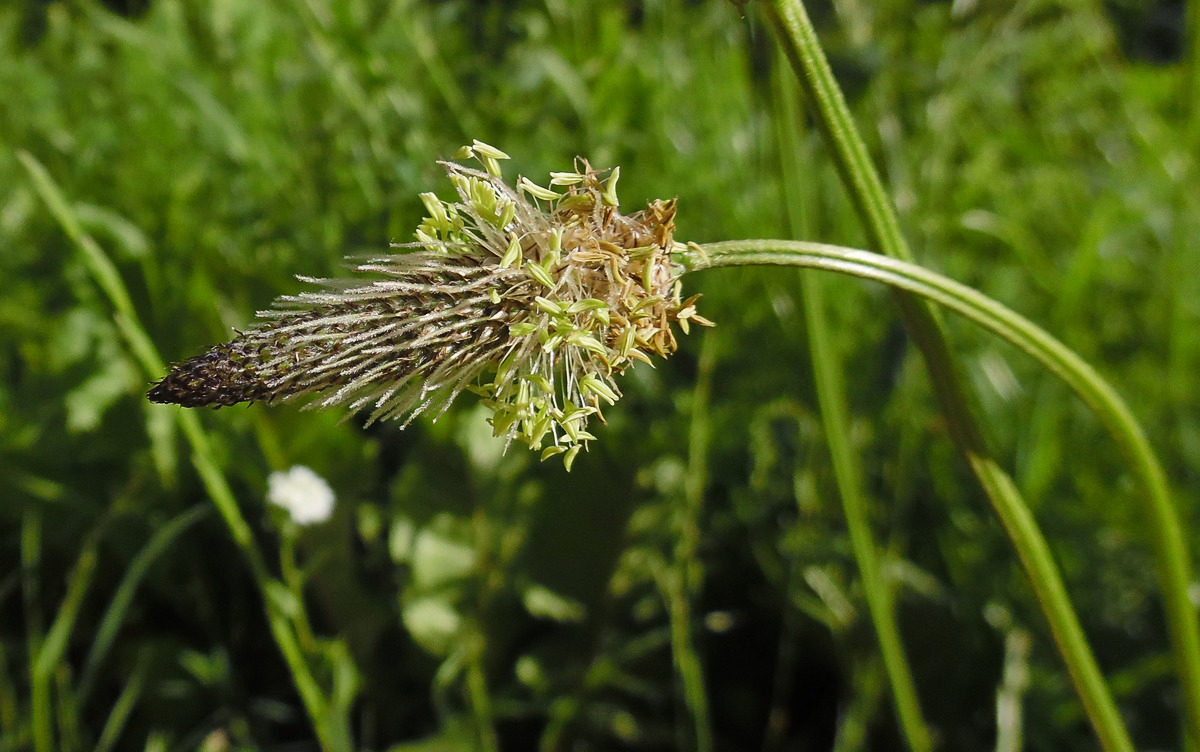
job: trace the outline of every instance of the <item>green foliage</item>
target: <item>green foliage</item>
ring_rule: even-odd
[[[626,398],[589,429],[601,439],[570,473],[498,443],[472,397],[406,429],[287,406],[232,408],[198,414],[213,457],[276,581],[265,591],[208,500],[212,487],[177,408],[148,405],[146,352],[132,325],[169,361],[225,340],[276,296],[301,290],[291,275],[338,276],[344,256],[376,254],[409,235],[425,211],[418,193],[442,187],[438,159],[475,137],[504,147],[520,172],[538,177],[582,154],[599,168],[621,165],[621,198],[630,205],[679,196],[679,240],[787,236],[784,170],[794,154],[778,128],[800,129],[778,95],[794,82],[754,6],[662,0],[644,3],[506,2],[156,3],[134,20],[81,0],[0,6],[0,370],[0,750],[316,748],[314,726],[268,623],[284,614],[334,727],[346,723],[359,749],[438,749],[893,748],[899,737],[820,428],[796,271],[738,269],[702,276],[703,312],[719,326],[683,340],[670,362],[632,368],[620,382]],[[1200,190],[1182,70],[1128,59],[1100,7],[1085,3],[895,3],[836,2],[818,29],[920,262],[975,286],[1054,332],[1113,381],[1145,425],[1180,499],[1194,505],[1200,464],[1200,250]],[[881,289],[835,279],[825,285],[829,332],[840,356],[871,519],[925,716],[944,749],[993,749],[997,696],[1015,704],[1027,749],[1090,748],[1090,731],[1012,551],[947,438],[924,375]],[[1094,419],[1026,357],[951,320],[948,328],[999,456],[1009,463],[1053,547],[1088,636],[1138,746],[1178,746],[1177,704],[1146,534],[1123,461]],[[862,246],[864,234],[814,132],[802,139],[801,191],[786,194],[806,221],[805,238]],[[299,464],[315,469],[339,497],[332,520],[299,530],[274,525],[265,503],[268,474]],[[41,164],[110,265],[137,320],[115,315],[110,285],[48,207],[16,150]]]

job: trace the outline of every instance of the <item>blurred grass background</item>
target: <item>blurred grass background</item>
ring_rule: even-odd
[[[864,237],[816,136],[797,117],[795,85],[756,11],[713,0],[583,3],[561,0],[140,3],[27,0],[0,6],[0,489],[0,749],[29,749],[30,661],[65,602],[79,610],[53,673],[58,749],[315,749],[311,730],[263,618],[261,599],[190,463],[174,409],[145,402],[147,381],[78,252],[39,197],[15,153],[28,151],[59,184],[79,221],[115,262],[162,357],[178,361],[228,337],[275,297],[302,289],[292,275],[338,275],[344,257],[407,241],[423,212],[416,193],[447,188],[435,161],[477,137],[513,154],[513,170],[537,178],[583,154],[596,166],[620,165],[626,210],[653,198],[680,197],[679,238],[696,241],[789,235],[780,127],[802,132],[802,237],[861,247]],[[503,456],[471,399],[403,431],[285,405],[201,413],[222,470],[267,553],[279,546],[263,505],[268,473],[303,463],[327,478],[339,497],[335,517],[300,540],[318,634],[345,642],[361,680],[351,722],[360,749],[473,749],[489,723],[502,749],[693,749],[698,715],[721,750],[898,749],[900,742],[828,469],[806,356],[797,271],[722,270],[698,278],[702,313],[720,326],[685,339],[672,361],[626,374],[624,399],[570,475],[515,448]],[[922,262],[977,287],[1047,327],[1112,379],[1147,427],[1189,517],[1200,489],[1200,207],[1198,103],[1187,86],[1182,2],[834,2],[809,8]],[[943,432],[922,371],[881,288],[830,280],[831,328],[845,364],[859,452],[923,707],[945,750],[997,748],[996,697],[1016,698],[1027,749],[1090,749],[1091,735],[1008,543]],[[1018,354],[951,320],[949,333],[979,394],[984,421],[1051,539],[1088,634],[1139,746],[1167,749],[1178,744],[1177,702],[1150,558],[1120,457],[1079,403]],[[681,655],[703,666],[702,687],[694,674],[674,669]]]

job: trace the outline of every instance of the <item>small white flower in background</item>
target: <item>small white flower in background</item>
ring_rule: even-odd
[[[320,476],[306,466],[297,465],[286,471],[275,471],[268,477],[267,501],[285,510],[293,522],[299,525],[309,525],[326,521],[331,516],[335,500],[335,496],[329,484]]]

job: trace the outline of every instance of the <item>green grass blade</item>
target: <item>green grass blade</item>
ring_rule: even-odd
[[[123,729],[144,688],[146,671],[145,666],[140,663],[114,702],[94,748],[95,752],[107,752],[112,749],[118,740]]]
[[[246,559],[263,597],[264,607],[273,636],[284,657],[313,726],[325,750],[351,750],[351,744],[345,733],[339,733],[327,721],[326,700],[314,677],[287,617],[267,595],[267,588],[273,579],[234,496],[217,463],[209,441],[195,412],[180,412],[179,420],[193,453],[193,462],[209,495]],[[41,164],[29,152],[19,151],[16,155],[31,178],[37,192],[73,243],[82,252],[89,271],[114,308],[114,319],[133,352],[151,378],[165,372],[165,366],[140,321],[127,290],[116,267],[92,237],[83,230],[74,211],[53,179]]]
[[[869,521],[868,501],[863,490],[865,477],[858,454],[853,447],[849,431],[850,417],[842,366],[831,338],[820,274],[801,274],[801,295],[810,356],[825,440],[830,454],[838,496],[841,503],[870,618],[877,638],[899,727],[911,751],[922,752],[932,749],[932,737],[920,707],[919,698],[896,620],[894,598],[885,576]],[[802,172],[799,140],[791,124],[799,121],[799,108],[794,86],[789,80],[778,86],[774,100],[779,108],[775,115],[782,151],[781,176],[792,233],[800,231],[806,226],[798,177]]]
[[[802,3],[797,0],[776,0],[763,6],[812,105],[814,116],[871,241],[890,256],[908,261],[912,257],[894,211],[831,70]],[[970,404],[938,320],[928,305],[901,293],[895,297],[906,328],[920,349],[951,434],[1010,536],[1021,535],[1025,522],[1032,522],[1032,515],[1011,478],[992,457],[972,414]],[[1060,630],[1051,625],[1067,660],[1068,670],[1079,688],[1084,705],[1105,749],[1122,750],[1132,746],[1125,728],[1101,680],[1099,693],[1080,685],[1094,682],[1087,661],[1078,664],[1073,657],[1090,656],[1090,649],[1081,654],[1064,644],[1082,635]],[[1014,538],[1013,542],[1027,566],[1034,562],[1035,554]],[[1048,612],[1058,607],[1043,601],[1042,608]]]
[[[97,536],[94,532],[85,542],[74,567],[67,577],[68,587],[53,623],[38,651],[34,665],[34,680],[49,681],[66,652],[70,635],[76,623],[86,595],[95,574],[97,557]]]
[[[713,373],[716,362],[716,339],[707,339],[702,347],[697,368],[698,373],[693,392],[688,442],[688,468],[682,496],[682,507],[678,511],[678,538],[672,562],[659,578],[667,603],[672,637],[671,644],[687,710],[691,718],[692,736],[689,746],[699,752],[711,752],[714,746],[710,705],[704,678],[704,670],[694,634],[695,618],[693,604],[703,585],[703,571],[699,558],[704,492],[708,482],[709,413]]]
[[[88,697],[98,669],[107,655],[125,618],[138,587],[149,569],[180,535],[207,513],[207,508],[195,507],[184,512],[157,529],[126,570],[118,587],[111,599],[94,637],[83,667],[78,692],[80,705],[85,704]]]
[[[82,254],[92,277],[113,306],[118,327],[127,340],[133,353],[147,373],[154,377],[163,371],[162,360],[145,330],[136,323],[138,319],[133,303],[116,267],[92,237],[84,231],[75,213],[53,179],[42,165],[28,152],[19,149],[16,156],[31,178],[37,192],[69,238]]]
[[[842,373],[831,342],[820,281],[806,274],[802,282],[802,295],[809,337],[809,349],[822,420],[834,475],[854,555],[859,571],[871,621],[877,637],[899,724],[909,748],[915,752],[926,752],[933,747],[931,734],[922,714],[916,689],[896,621],[893,595],[884,575],[879,553],[869,522],[868,503],[862,488],[863,475],[858,456],[852,446],[848,430],[850,419]]]
[[[39,752],[50,752],[54,749],[53,740],[52,696],[49,678],[38,672],[36,667],[45,637],[39,602],[40,596],[40,569],[42,534],[42,521],[39,509],[27,509],[22,516],[20,552],[21,550],[21,578],[27,648],[28,671],[30,682],[30,734],[33,749]]]
[[[1184,45],[1186,52],[1184,89],[1182,103],[1185,108],[1188,143],[1193,147],[1200,145],[1200,4],[1192,2],[1187,4],[1187,18]],[[1200,167],[1193,161],[1192,170]]]

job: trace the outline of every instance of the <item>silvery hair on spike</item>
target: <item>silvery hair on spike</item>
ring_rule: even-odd
[[[416,242],[395,247],[400,252],[366,260],[353,268],[357,276],[347,279],[299,278],[322,289],[280,298],[255,326],[228,342],[180,363],[148,392],[150,401],[194,407],[311,398],[311,405],[371,410],[368,421],[397,418],[406,424],[425,410],[442,411],[464,388],[477,393],[491,412],[495,436],[521,440],[545,458],[561,454],[568,468],[589,439],[588,420],[621,396],[614,377],[635,361],[668,356],[677,348],[671,325],[712,324],[695,312],[695,295],[683,301],[672,263],[675,201],[654,201],[636,215],[621,215],[615,191],[620,168],[599,172],[579,158],[573,171],[551,173],[548,188],[521,177],[513,188],[502,179],[499,162],[508,155],[477,140],[456,155],[456,159],[476,159],[483,170],[443,161],[457,198],[447,202],[428,192],[420,196],[429,213],[416,230]]]

